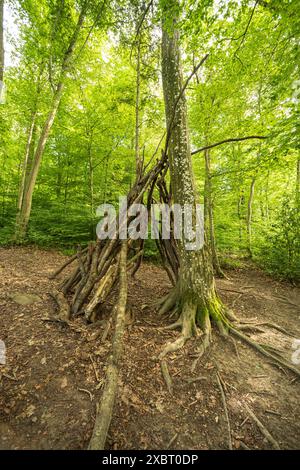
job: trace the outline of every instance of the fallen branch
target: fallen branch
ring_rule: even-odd
[[[122,244],[120,256],[119,272],[120,270],[120,287],[118,301],[116,311],[116,320],[115,331],[112,348],[112,353],[109,359],[106,375],[106,382],[99,406],[99,410],[96,417],[92,435],[88,449],[91,450],[103,450],[106,442],[107,435],[111,421],[116,394],[120,364],[123,350],[123,337],[125,329],[125,318],[127,298],[127,271],[126,267],[127,257],[127,239]]]
[[[274,355],[274,354],[267,350],[262,346],[258,343],[247,336],[237,329],[233,327],[230,325],[228,325],[231,332],[238,337],[246,342],[250,345],[255,349],[267,357],[275,361],[276,365],[280,366],[281,365],[295,374],[299,377],[300,376],[300,372],[297,368],[293,366],[288,362],[284,359]]]
[[[228,433],[228,444],[229,450],[232,450],[232,446],[231,431],[230,423],[227,406],[225,394],[224,390],[219,373],[217,371],[216,376],[218,385],[221,393],[224,411],[227,425]]]
[[[78,259],[78,253],[77,253],[70,258],[58,269],[55,272],[50,275],[49,274],[49,279],[53,279],[59,275],[64,269],[74,261]],[[81,251],[81,255],[82,254],[86,252],[87,252],[88,248],[87,246],[85,249]]]
[[[179,433],[176,433],[171,439],[168,444],[167,443],[166,449],[169,449],[174,442],[175,442],[178,437]]]
[[[249,415],[257,425],[261,432],[272,445],[275,449],[280,450],[280,447],[278,443],[273,437],[270,433],[262,423],[256,416],[246,403],[244,403],[244,406],[246,410]]]

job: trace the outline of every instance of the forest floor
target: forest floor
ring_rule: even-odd
[[[125,337],[125,347],[117,401],[107,443],[109,449],[228,449],[228,433],[221,395],[216,375],[218,369],[224,387],[231,429],[233,448],[267,449],[272,447],[244,409],[246,403],[284,450],[300,448],[300,429],[299,382],[292,373],[281,369],[240,341],[224,340],[215,330],[211,349],[198,361],[195,371],[191,373],[191,366],[197,355],[200,337],[190,340],[183,349],[167,357],[174,384],[173,396],[168,393],[156,359],[166,342],[176,338],[177,332],[158,329],[173,320],[159,317],[150,304],[168,291],[169,283],[164,271],[159,267],[145,263],[135,278],[130,280],[127,326]],[[106,358],[110,350],[111,330],[104,344],[100,340],[104,325],[86,325],[81,317],[72,321],[71,327],[46,320],[55,313],[55,303],[49,294],[54,286],[58,285],[64,274],[56,280],[49,280],[48,275],[67,258],[62,254],[30,247],[20,248],[0,248],[0,339],[6,343],[6,365],[0,365],[0,449],[86,449],[91,434],[98,402],[104,381]],[[227,271],[228,279],[216,280],[220,294],[225,303],[240,317],[274,322],[292,332],[295,338],[300,338],[300,310],[300,289],[286,283],[276,281],[252,266]],[[251,334],[252,338],[274,345],[283,350],[286,358],[292,360],[292,339],[267,326],[264,333]],[[34,294],[30,304],[24,305],[24,294]],[[106,308],[101,314],[104,318],[109,314]]]

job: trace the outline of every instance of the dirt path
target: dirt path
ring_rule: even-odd
[[[165,449],[171,441],[171,449],[228,449],[228,436],[221,395],[216,376],[217,366],[224,385],[234,448],[269,449],[270,444],[247,415],[244,404],[248,405],[283,448],[295,449],[300,447],[300,430],[299,383],[292,374],[279,369],[240,341],[236,341],[237,353],[232,340],[224,341],[215,331],[211,350],[197,362],[196,370],[191,373],[191,365],[197,355],[199,338],[192,339],[183,350],[168,357],[169,367],[174,383],[174,393],[172,397],[167,392],[156,359],[164,344],[179,333],[157,329],[171,321],[167,318],[159,319],[151,303],[168,291],[169,284],[165,274],[160,268],[145,264],[131,283],[125,353],[118,398],[107,446],[116,449]],[[44,320],[55,311],[55,305],[49,293],[59,281],[49,281],[48,276],[66,257],[53,251],[45,251],[31,248],[0,248],[0,339],[6,343],[6,365],[0,365],[0,449],[85,449],[92,431],[97,401],[101,395],[106,357],[110,347],[110,334],[103,344],[96,337],[102,326],[86,326],[81,318],[74,320],[72,328]],[[223,299],[242,318],[256,318],[260,321],[272,321],[287,329],[300,339],[300,325],[299,320],[300,290],[284,283],[278,283],[257,270],[246,269],[227,272],[229,279],[217,281]],[[266,331],[252,336],[282,349],[286,358],[291,360],[293,339],[267,327]],[[28,305],[18,304],[16,294],[35,294],[40,298]],[[107,317],[107,311],[102,311],[102,317]]]

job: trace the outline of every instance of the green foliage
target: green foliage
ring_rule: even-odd
[[[265,141],[251,140],[218,146],[210,150],[212,195],[214,209],[216,241],[225,266],[237,267],[236,256],[248,255],[249,237],[247,226],[250,185],[255,178],[251,223],[252,234],[251,247],[253,258],[271,272],[290,279],[299,277],[299,222],[295,207],[297,167],[299,156],[299,46],[297,40],[299,29],[297,0],[290,1],[270,0],[265,2],[190,0],[180,3],[180,24],[184,74],[186,78],[208,51],[209,56],[187,88],[187,98],[192,150],[230,138],[257,134],[268,136]],[[103,202],[117,203],[120,195],[125,195],[133,184],[135,176],[135,154],[134,149],[136,88],[137,30],[141,46],[140,115],[140,151],[146,163],[151,159],[164,132],[164,109],[160,78],[160,28],[162,11],[167,24],[178,5],[172,0],[161,0],[150,4],[133,0],[122,0],[102,3],[90,2],[84,32],[91,31],[86,44],[81,36],[77,47],[74,61],[66,78],[62,100],[46,146],[34,194],[27,242],[71,250],[95,237],[96,207]],[[75,27],[82,1],[36,0],[12,0],[19,30],[14,53],[19,59],[5,69],[7,100],[0,108],[0,244],[10,243],[14,231],[18,194],[27,139],[34,109],[37,113],[31,156],[49,109],[63,57]],[[192,157],[199,200],[203,202],[205,171],[204,156],[202,151]],[[148,240],[145,246],[145,258],[158,260],[155,242]]]
[[[291,204],[289,200],[286,200],[278,211],[276,222],[273,223],[265,235],[264,241],[260,248],[259,255],[259,261],[263,267],[273,274],[292,280],[300,280],[300,213],[298,208]]]

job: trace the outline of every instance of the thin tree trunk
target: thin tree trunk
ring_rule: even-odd
[[[247,249],[250,259],[253,255],[252,248],[252,224],[253,204],[254,194],[257,174],[257,170],[256,173],[251,180],[249,196],[248,200],[247,209],[246,227],[247,233]],[[261,112],[261,99],[262,83],[260,80],[258,91],[258,104],[257,102],[258,110],[258,114],[261,120],[262,113]],[[260,161],[261,149],[261,145],[260,143],[257,158],[257,165]]]
[[[29,128],[23,161],[21,178],[19,188],[17,208],[18,212],[17,217],[17,221],[18,219],[19,213],[21,210],[23,201],[26,182],[26,178],[29,158],[32,145],[32,138],[33,138],[36,121],[37,112],[35,109],[32,113],[31,118],[31,123]]]
[[[242,220],[242,215],[241,211],[244,197],[239,190],[240,195],[239,193],[237,204],[237,212],[239,223],[239,240],[241,246],[242,240],[242,229],[243,225]]]
[[[42,65],[37,81],[36,94],[31,115],[31,122],[28,131],[27,139],[23,161],[21,178],[19,186],[17,209],[16,225],[18,226],[19,222],[20,214],[22,207],[24,196],[28,182],[34,153],[34,146],[36,127],[36,121],[38,109],[38,102],[39,96],[41,89],[41,77],[43,69]]]
[[[256,176],[254,176],[251,181],[249,195],[247,207],[247,221],[246,219],[247,227],[247,249],[250,257],[252,257],[252,224],[253,204],[254,192],[255,188]]]
[[[88,2],[85,1],[79,16],[77,24],[62,63],[60,78],[55,90],[50,109],[46,120],[43,126],[34,155],[32,166],[23,199],[19,218],[15,236],[17,241],[22,241],[25,237],[31,212],[32,200],[33,193],[40,166],[48,138],[59,107],[64,87],[64,83],[65,77],[70,67],[75,47],[84,21]]]
[[[266,179],[265,190],[265,206],[266,220],[269,221],[269,184],[270,174],[270,170],[268,170]]]
[[[91,132],[89,136],[88,147],[88,159],[89,179],[89,187],[90,207],[91,217],[94,217],[94,168],[93,164],[92,145],[93,133]]]
[[[137,181],[141,176],[142,172],[142,161],[140,153],[140,144],[139,140],[140,130],[139,128],[140,124],[140,115],[139,117],[140,111],[140,76],[141,54],[141,43],[140,36],[138,36],[137,41],[138,41],[137,46],[137,52],[136,75],[136,90],[135,113],[135,153],[136,173],[136,177]]]
[[[208,149],[204,151],[205,159],[205,196],[204,202],[205,212],[205,217],[207,220],[209,240],[213,266],[215,273],[218,277],[224,277],[224,274],[220,266],[217,252],[215,236],[214,221],[214,212],[213,208],[211,174],[211,167],[210,150]]]

